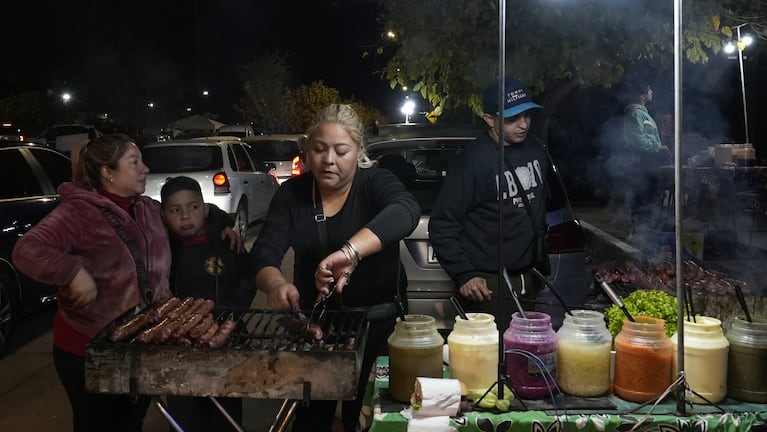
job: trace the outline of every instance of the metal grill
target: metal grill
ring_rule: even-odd
[[[112,329],[130,319],[138,310],[129,311],[105,328],[87,347],[86,364],[86,390],[99,393],[128,394],[244,397],[252,398],[354,400],[367,335],[368,323],[365,311],[327,310],[318,323],[324,334],[323,340],[314,340],[301,333],[291,332],[279,323],[280,319],[291,315],[272,311],[241,309],[216,310],[215,315],[218,323],[230,318],[237,324],[224,346],[217,348],[190,346],[141,344],[134,338],[115,343],[108,336]]]

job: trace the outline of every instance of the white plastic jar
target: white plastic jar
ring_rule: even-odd
[[[563,324],[557,333],[558,337],[558,349],[556,373],[558,384],[563,392],[574,396],[587,397],[599,396],[607,392],[610,386],[610,371],[612,336],[607,328],[603,313],[587,310],[573,310],[571,315],[567,313],[564,317]]]
[[[499,333],[493,315],[482,313],[466,313],[468,320],[456,316],[454,328],[447,338],[449,353],[449,369],[451,377],[462,381],[469,390],[484,391],[497,381],[499,358]]]

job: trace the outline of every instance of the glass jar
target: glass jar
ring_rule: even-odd
[[[612,337],[606,325],[603,313],[587,310],[573,310],[572,315],[565,314],[562,326],[557,333],[558,337],[556,375],[558,385],[563,392],[574,396],[587,397],[599,396],[607,392],[610,386],[610,370]]]
[[[767,319],[755,318],[750,322],[735,316],[727,331],[726,336],[730,343],[727,380],[728,390],[728,396],[745,402],[762,403],[767,403]]]
[[[449,352],[449,369],[451,377],[462,381],[470,391],[484,391],[496,382],[498,377],[499,351],[499,333],[493,315],[484,313],[466,313],[468,320],[456,316],[454,327],[447,339]]]
[[[435,318],[428,315],[412,314],[405,316],[405,321],[397,318],[394,330],[388,339],[389,367],[389,392],[394,399],[403,402],[410,401],[416,378],[420,377],[443,378],[443,350],[444,340],[437,330]]]
[[[729,343],[723,333],[720,320],[712,317],[696,316],[693,321],[685,320],[683,328],[684,360],[685,377],[689,388],[685,396],[688,401],[701,404],[712,403],[717,403],[725,398],[727,391],[727,366]],[[671,337],[672,347],[672,369],[673,375],[669,378],[674,381],[678,375],[678,332]],[[700,394],[702,398],[694,393]]]
[[[657,318],[642,316],[635,316],[635,322],[624,320],[622,328],[615,338],[615,350],[614,393],[621,398],[630,401],[640,403],[648,402],[663,393],[669,386],[671,382],[672,354],[672,344],[670,338],[666,336],[664,327],[665,321]]]
[[[556,376],[558,338],[551,325],[551,317],[547,314],[540,312],[525,312],[525,318],[518,312],[514,312],[510,324],[503,337],[505,352],[506,374],[509,378],[512,390],[523,399],[540,399],[549,397],[556,387],[553,376]],[[527,353],[511,353],[507,350],[521,350]],[[537,357],[538,359],[528,357],[528,353]],[[542,362],[542,367],[538,360]]]

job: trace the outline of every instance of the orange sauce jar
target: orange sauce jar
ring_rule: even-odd
[[[671,382],[671,376],[673,347],[670,338],[666,336],[664,327],[665,321],[661,319],[642,316],[635,316],[635,322],[624,320],[623,327],[615,338],[615,373],[613,389],[616,396],[629,401],[640,403],[649,401],[663,393],[669,386]]]

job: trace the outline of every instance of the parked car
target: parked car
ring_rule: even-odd
[[[422,127],[420,131],[412,129],[403,134],[404,138],[388,134],[374,138],[367,146],[368,155],[381,167],[389,169],[397,174],[421,205],[422,214],[416,230],[400,243],[401,258],[408,276],[408,301],[410,313],[421,313],[434,316],[440,329],[451,329],[455,312],[448,299],[458,294],[453,282],[441,267],[429,241],[428,222],[431,211],[454,157],[481,132],[467,128],[458,132],[436,128]],[[547,204],[547,221],[549,225],[551,274],[549,280],[568,305],[581,304],[589,294],[589,285],[586,279],[585,235],[579,221],[575,218],[558,172],[552,160],[552,170],[546,175],[552,196]],[[539,295],[536,309],[550,314],[555,327],[560,326],[564,311],[548,288]]]
[[[56,287],[41,284],[16,271],[11,261],[11,252],[18,239],[22,236],[59,204],[59,197],[55,190],[63,182],[71,180],[71,162],[66,156],[52,149],[30,143],[4,141],[0,141],[0,354],[6,349],[14,327],[20,317],[55,303]]]
[[[80,142],[86,141],[91,137],[100,136],[101,134],[94,126],[81,124],[61,124],[51,126],[47,128],[32,139],[35,143],[47,145],[60,151],[65,154],[70,154],[73,148]]]
[[[293,176],[301,175],[303,169],[303,165],[301,159],[301,149],[303,145],[303,141],[306,137],[302,134],[296,134],[278,135],[257,135],[243,139],[252,146],[251,147],[256,158],[275,165],[275,174],[281,183]]]
[[[272,166],[252,157],[249,145],[235,139],[218,137],[207,137],[195,139],[149,144],[142,148],[143,160],[150,170],[147,181],[145,194],[159,201],[161,188],[169,178],[182,175],[196,179],[200,184],[205,202],[214,204],[236,218],[238,231],[241,237],[245,239],[248,226],[253,223],[265,219],[269,204],[279,185],[276,178],[270,172]]]
[[[25,139],[21,128],[10,123],[2,123],[0,126],[0,140],[9,141],[24,141]]]

